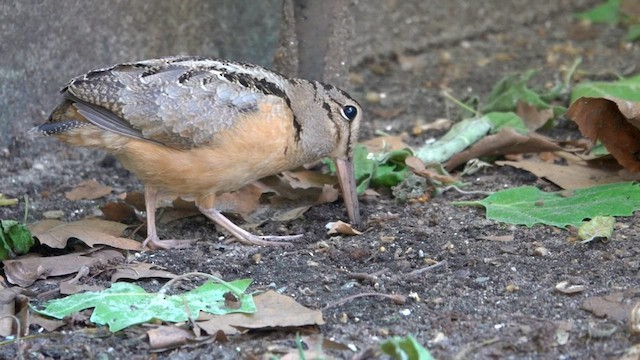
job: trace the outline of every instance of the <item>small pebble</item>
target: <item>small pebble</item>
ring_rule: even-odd
[[[534,248],[534,255],[537,256],[547,256],[549,252],[547,248],[541,246]]]

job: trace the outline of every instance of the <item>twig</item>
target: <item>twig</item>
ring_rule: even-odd
[[[396,278],[411,278],[419,275],[426,272],[442,266],[446,264],[448,260],[443,260],[439,262],[438,263],[420,268],[412,271],[408,273],[398,275]]]
[[[1,317],[0,316],[0,320],[2,320],[6,318],[10,318],[15,322],[16,326],[16,334],[15,338],[16,350],[17,355],[20,360],[24,360],[24,359],[21,348],[22,341],[21,334],[21,325],[19,320],[16,316],[12,315],[5,315]]]
[[[380,297],[387,298],[393,301],[397,304],[404,304],[406,301],[406,297],[402,295],[396,294],[389,294],[379,293],[362,293],[353,295],[332,303],[330,303],[323,308],[323,310],[333,307],[338,306],[358,298],[365,297]]]
[[[347,276],[352,279],[359,280],[367,281],[373,283],[375,283],[378,279],[378,277],[388,271],[387,267],[382,269],[376,272],[370,274],[366,273],[349,273]]]

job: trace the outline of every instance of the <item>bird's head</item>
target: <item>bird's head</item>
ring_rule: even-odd
[[[352,97],[342,90],[334,86],[318,82],[309,82],[302,80],[297,80],[299,98],[292,100],[292,109],[296,118],[301,126],[299,140],[304,153],[311,154],[315,159],[326,156],[332,158],[336,165],[340,185],[350,221],[354,225],[360,224],[361,220],[356,190],[356,185],[352,160],[355,146],[358,140],[359,129],[363,114],[361,107]]]

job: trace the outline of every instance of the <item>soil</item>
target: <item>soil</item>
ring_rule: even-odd
[[[596,316],[581,307],[589,297],[640,289],[639,215],[618,218],[612,240],[583,244],[570,242],[571,231],[546,226],[522,227],[486,220],[483,208],[452,206],[453,201],[481,198],[448,190],[426,202],[399,204],[383,190],[381,198],[362,199],[363,236],[328,237],[324,224],[347,217],[341,202],[313,207],[303,218],[284,223],[268,222],[256,231],[263,233],[305,233],[305,237],[290,248],[248,246],[222,243],[214,225],[199,216],[160,226],[160,238],[199,238],[196,247],[182,250],[156,250],[134,255],[136,260],[157,264],[176,274],[196,271],[220,274],[224,279],[253,278],[252,289],[275,288],[308,307],[322,310],[326,323],[316,329],[326,338],[353,346],[355,350],[326,350],[327,358],[381,358],[375,351],[384,338],[412,334],[439,359],[513,358],[584,359],[618,358],[640,339],[626,323]],[[443,98],[440,91],[446,88],[457,98],[486,97],[495,83],[506,74],[540,68],[532,86],[547,87],[557,82],[576,57],[584,58],[577,75],[582,78],[611,79],[639,71],[640,47],[624,42],[624,29],[594,25],[582,29],[566,11],[547,18],[500,31],[494,30],[455,42],[431,45],[419,50],[366,58],[354,68],[354,93],[368,112],[361,139],[369,139],[377,129],[393,134],[410,133],[415,124],[442,118],[459,119],[460,112]],[[68,222],[97,214],[99,206],[114,198],[91,201],[68,201],[63,194],[83,180],[92,178],[115,188],[113,194],[142,188],[138,181],[110,157],[96,151],[72,149],[48,139],[34,145],[26,138],[18,138],[1,158],[0,192],[14,198],[26,193],[30,200],[29,222],[40,220],[44,211],[62,209]],[[22,343],[25,359],[213,359],[264,358],[275,349],[294,349],[297,329],[254,332],[229,338],[227,343],[208,342],[150,354],[145,326],[136,326],[113,334],[78,321],[49,334],[35,336]],[[524,185],[535,185],[545,190],[558,190],[553,184],[518,169],[496,166],[464,178],[470,190],[492,191]],[[550,134],[556,138],[580,137],[574,124],[562,118]],[[404,305],[376,296],[361,297],[339,304],[342,299],[361,293],[401,294],[408,297]],[[562,281],[585,285],[585,290],[571,295],[556,291],[555,285]],[[30,288],[34,297],[55,288],[58,280],[41,280]],[[407,141],[416,146],[442,133],[428,132],[409,136]],[[1,208],[2,218],[22,219],[22,207]],[[108,284],[109,271],[84,279],[86,283]],[[16,358],[16,345],[0,347],[0,358]],[[512,242],[481,240],[482,236],[512,235]],[[365,102],[366,93],[384,93],[379,102]],[[158,289],[163,281],[139,281],[147,289]],[[34,325],[29,334],[38,335],[43,331]],[[254,254],[261,254],[261,262],[252,261]],[[545,248],[548,252],[542,256],[538,248]],[[356,279],[354,274],[370,274]]]

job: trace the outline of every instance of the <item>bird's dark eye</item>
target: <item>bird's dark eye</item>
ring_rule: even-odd
[[[342,115],[345,119],[350,121],[354,120],[357,115],[358,111],[357,111],[356,107],[355,107],[351,105],[345,105],[341,110]]]

